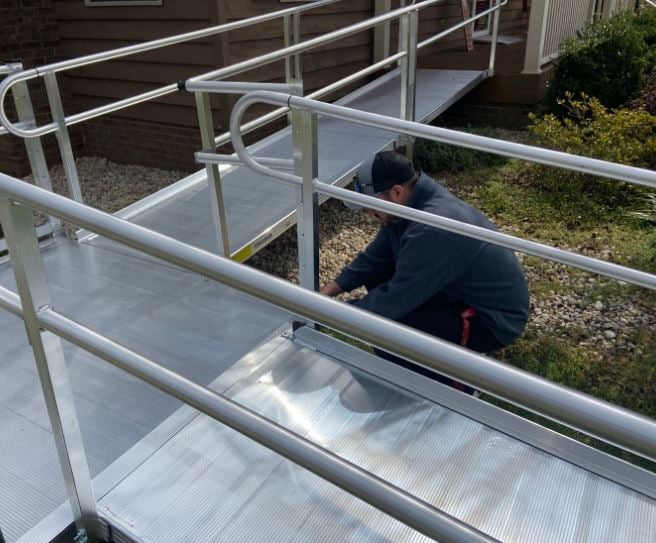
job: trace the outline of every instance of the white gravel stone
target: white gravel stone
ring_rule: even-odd
[[[600,301],[596,301],[594,305],[594,309],[595,309],[598,311],[600,311],[604,309],[604,306],[602,302]]]

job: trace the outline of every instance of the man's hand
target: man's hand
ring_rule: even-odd
[[[332,281],[327,284],[320,290],[320,294],[322,294],[330,297],[334,297],[342,293],[343,289],[334,281]]]

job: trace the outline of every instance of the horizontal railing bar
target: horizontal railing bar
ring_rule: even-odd
[[[197,163],[206,164],[216,164],[218,165],[227,163],[230,164],[242,165],[243,163],[241,159],[237,156],[233,155],[204,152],[196,152],[194,156]],[[259,157],[258,155],[257,159],[261,164],[274,167],[289,169],[294,169],[295,165],[294,160],[270,157]],[[293,185],[297,185],[300,183],[296,183]]]
[[[382,60],[368,67],[353,73],[306,96],[309,99],[316,99],[321,98],[354,82],[386,67],[407,55],[406,51],[401,51]],[[250,132],[284,116],[290,109],[286,107],[282,107],[249,122],[240,127],[242,135]],[[218,147],[230,142],[231,136],[229,130],[215,138],[215,145]]]
[[[505,234],[385,201],[315,181],[315,190],[327,195],[406,218],[516,250],[624,281],[639,286],[656,290],[656,276],[648,273],[595,259]],[[241,118],[248,107],[261,99],[261,95],[252,94],[244,97],[235,106],[231,120],[231,130],[235,151],[245,165],[257,172],[289,184],[297,184],[301,182],[300,177],[293,174],[270,170],[251,156],[244,144],[238,129]],[[329,104],[303,99],[300,107],[349,121],[361,122],[362,115],[376,117],[376,123],[363,123],[379,128],[389,128],[391,123],[422,127],[442,134],[445,129],[425,126],[415,122],[404,121]],[[261,100],[275,105],[286,101],[294,108],[297,102],[295,97],[277,95],[275,100]],[[430,139],[451,143],[455,135],[471,135],[463,133],[447,130],[451,134],[450,139],[435,137],[434,133],[428,134],[423,130],[423,137]],[[485,141],[486,147],[479,145],[479,149],[488,149],[491,143],[508,143],[484,137],[475,136]],[[523,153],[547,150],[524,145],[519,145]],[[594,162],[609,166],[620,166],[610,163],[596,160]],[[623,166],[630,170],[649,171]],[[652,177],[656,178],[656,172],[651,172]],[[401,133],[412,133],[405,129]],[[334,114],[337,109],[339,115]]]
[[[505,6],[509,0],[503,0],[500,4],[484,11],[437,34],[417,44],[417,49],[421,49],[428,46],[437,41],[449,35],[454,32],[463,28],[471,24],[480,19],[489,15]]]
[[[173,83],[136,96],[130,97],[66,117],[66,126],[71,126],[122,109],[176,92],[178,89],[177,83]],[[0,122],[4,125],[8,132],[20,137],[33,137],[42,136],[54,132],[58,129],[58,125],[54,121],[29,130],[18,129],[18,125],[9,123],[5,116],[4,109],[2,108],[8,88],[4,88],[6,92],[0,92]],[[0,85],[0,91],[2,91],[4,80]]]
[[[195,81],[185,80],[178,83],[178,89],[182,91],[194,92],[221,93],[243,94],[254,91],[261,90],[265,90],[277,92],[293,92],[290,84],[278,83],[243,82],[233,81]]]
[[[490,543],[497,541],[390,483],[230,399],[192,381],[142,356],[47,307],[37,315],[40,324],[46,329],[120,369],[163,391],[297,464],[429,537],[442,541]],[[0,286],[0,305],[21,318],[22,312],[19,296],[7,289]]]
[[[409,359],[539,414],[560,422],[652,460],[656,460],[656,422],[646,417],[551,382],[509,365],[472,352],[458,346],[308,290],[152,231],[10,177],[0,173],[0,194],[51,215],[57,216],[108,238],[276,305],[310,320],[335,329],[397,355]]]
[[[315,181],[314,186],[317,192],[345,201],[392,214],[398,217],[408,219],[504,247],[520,252],[554,261],[656,291],[656,275],[600,260],[484,228],[397,204],[342,188]]]
[[[313,185],[315,190],[322,194],[377,210],[387,212],[397,216],[498,245],[517,251],[565,264],[587,271],[609,277],[656,291],[656,275],[596,259],[502,233],[411,208],[316,181]],[[287,184],[296,185],[302,183],[301,178],[293,174],[269,170],[258,158],[243,152],[244,146],[235,138],[234,143],[240,163],[263,175],[274,178]]]
[[[23,319],[23,313],[21,301],[19,296],[15,293],[8,289],[4,287],[0,286],[0,307],[6,310],[19,318]]]
[[[510,142],[444,128],[432,126],[385,116],[295,96],[282,95],[265,91],[258,91],[242,97],[233,111],[232,118],[241,118],[245,110],[254,103],[261,102],[277,105],[283,105],[305,109],[327,116],[378,128],[486,152],[603,177],[607,177],[650,187],[656,189],[656,171],[618,164],[592,158],[573,155],[563,152]],[[234,141],[239,124],[235,126],[231,121],[231,131]]]
[[[445,0],[425,0],[417,4],[392,11],[294,45],[225,67],[190,78],[186,81],[201,81],[209,79],[224,79],[248,70],[260,67],[295,54],[316,48],[322,45],[373,27],[383,22],[391,20],[411,11],[418,10]],[[20,81],[26,80],[40,75],[38,71],[34,69],[10,75],[0,83],[0,124],[13,134],[20,137],[30,137],[41,136],[55,131],[58,127],[54,122],[28,130],[19,129],[9,121],[4,108],[4,104],[7,92],[12,85]],[[65,119],[68,126],[159,97],[174,92],[177,88],[177,84],[171,84],[160,88],[70,116]]]

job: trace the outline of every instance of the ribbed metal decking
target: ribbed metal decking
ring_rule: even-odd
[[[222,176],[222,187],[225,200],[231,252],[242,251],[241,256],[245,258],[265,245],[295,222],[295,196],[293,188],[255,173],[245,168],[234,168]],[[322,181],[342,185],[349,181],[353,171],[364,158],[390,145],[396,138],[396,134],[331,118],[320,118],[318,125],[318,155],[319,177]],[[216,240],[209,217],[210,198],[205,183],[198,183],[172,198],[132,217],[133,222],[202,248],[216,250]],[[486,72],[466,70],[417,70],[416,120],[423,122],[429,122],[482,81]],[[400,76],[397,69],[343,98],[338,103],[361,110],[399,117]],[[255,155],[288,159],[292,157],[291,127],[276,133],[255,145]]]
[[[202,384],[209,383],[290,317],[272,307],[99,237],[90,237],[78,245],[59,239],[42,250],[55,307],[78,321]],[[48,533],[50,538],[73,518],[67,508],[65,490],[32,354],[21,321],[2,310],[0,320],[0,524],[7,542],[14,542],[58,509],[54,522],[45,521],[37,539]],[[161,423],[179,407],[179,403],[72,346],[64,344],[91,473],[96,476]],[[248,247],[244,254],[259,248],[294,222],[294,194],[290,188],[236,167],[223,177],[232,248]],[[215,248],[207,189],[201,173],[182,183],[188,188],[169,200],[149,208],[152,198],[135,206],[142,210],[130,220],[196,246],[211,249]],[[393,142],[395,134],[327,119],[319,119],[320,174],[323,181],[343,182],[363,158]],[[482,80],[485,72],[419,70],[417,85],[417,119],[429,121]],[[397,114],[400,83],[396,70],[342,99],[343,104],[389,115]],[[288,128],[256,145],[262,155],[291,158],[291,143]],[[9,263],[0,264],[0,284],[16,291]]]
[[[600,453],[457,392],[308,329],[300,329],[295,339],[289,333],[274,336],[211,385],[215,390],[400,487],[499,540],[507,542],[602,543],[651,543],[656,532],[656,500],[595,474],[607,460]],[[184,407],[145,440],[102,475],[105,492],[99,499],[100,511],[133,540],[167,543],[257,541],[425,541],[429,539],[259,445],[207,417]],[[656,493],[656,476],[634,469],[633,476]],[[576,453],[578,466],[560,457],[568,447]],[[497,428],[514,426],[525,438],[520,440]],[[617,467],[617,473],[627,468],[617,461]]]

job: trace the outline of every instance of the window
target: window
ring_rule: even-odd
[[[84,0],[85,6],[90,7],[115,6],[162,6],[162,0]]]
[[[474,24],[474,36],[484,36],[490,34],[491,21],[492,17],[489,15],[476,20]],[[472,0],[472,17],[487,10],[492,7],[492,0]]]

